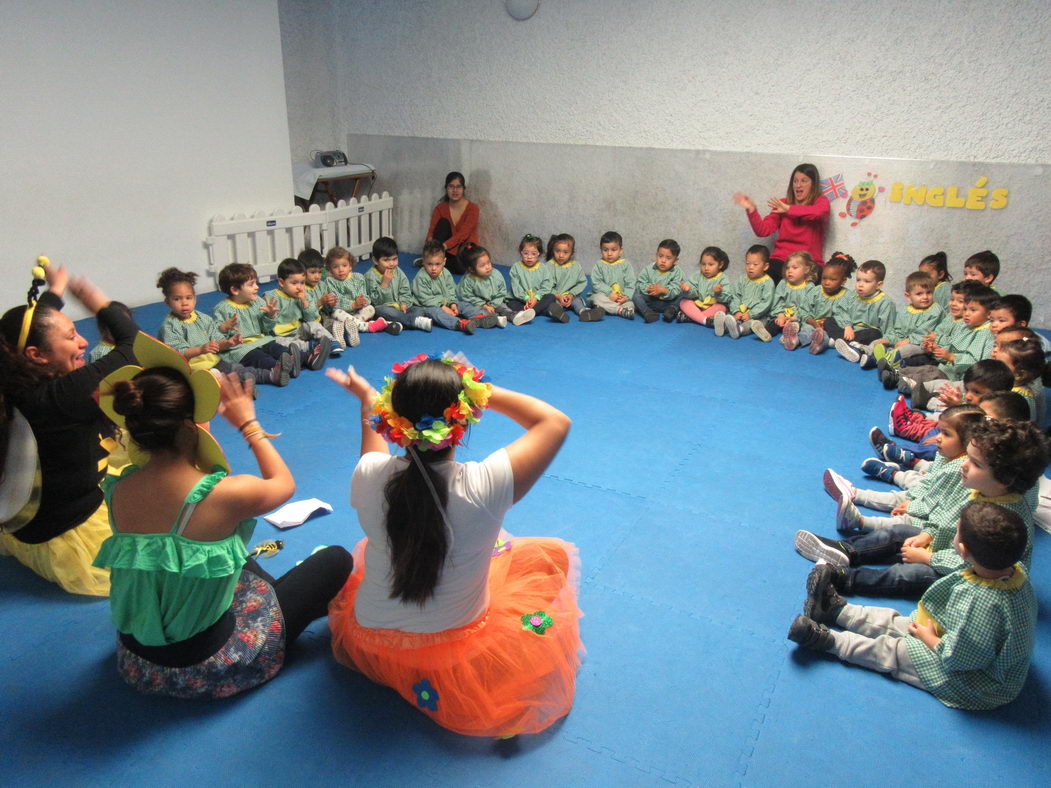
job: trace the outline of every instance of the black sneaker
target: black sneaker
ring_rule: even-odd
[[[461,331],[469,335],[475,334],[476,324],[474,320],[460,319],[457,328]]]
[[[827,563],[816,565],[811,571],[807,580],[807,598],[804,604],[803,615],[821,624],[834,624],[836,618],[846,603],[845,599],[837,593],[846,585],[846,573]]]
[[[886,446],[890,441],[882,430],[878,427],[873,426],[869,432],[869,439],[871,444],[877,453],[881,453],[884,446]]]
[[[556,303],[551,306],[548,311],[548,315],[553,321],[561,323],[569,323],[569,317],[566,313],[564,308],[559,304]]]
[[[664,310],[663,314],[663,318],[665,322],[675,322],[678,314],[678,310],[677,306],[670,306]]]
[[[383,330],[388,334],[397,336],[401,333],[403,329],[403,325],[396,321],[390,321],[387,325]]]
[[[835,644],[835,640],[832,634],[826,626],[800,614],[793,620],[787,635],[788,639],[807,649],[817,651],[833,651]]]
[[[660,319],[660,315],[656,311],[648,310],[643,313],[643,318],[646,323],[650,323],[658,321]]]
[[[595,322],[601,320],[604,315],[603,310],[595,308],[586,308],[580,311],[579,318],[579,322]]]
[[[307,358],[305,363],[307,368],[313,371],[320,370],[331,353],[331,340],[327,337],[322,337],[313,348]]]
[[[301,373],[303,362],[303,357],[302,350],[297,346],[293,345],[288,347],[288,352],[286,355],[291,355],[291,362],[289,370],[289,377],[293,379],[298,377]]]
[[[290,372],[293,365],[293,356],[289,353],[284,353],[277,362],[274,367],[269,370],[270,382],[274,385],[280,387],[287,386],[291,377]]]
[[[499,324],[499,317],[492,315],[485,315],[478,318],[474,318],[474,321],[478,327],[485,329],[491,329],[497,327]]]

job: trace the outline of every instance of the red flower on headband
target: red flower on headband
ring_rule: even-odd
[[[428,359],[428,354],[421,353],[416,356],[403,362],[394,364],[392,370],[395,374],[399,374],[405,371],[409,367],[415,364]]]

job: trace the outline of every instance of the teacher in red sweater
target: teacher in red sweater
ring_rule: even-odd
[[[761,218],[754,202],[745,194],[738,192],[733,195],[734,201],[745,209],[753,230],[757,236],[762,237],[778,234],[771,256],[768,273],[776,282],[781,280],[784,261],[791,252],[802,250],[807,251],[819,266],[823,266],[824,259],[823,248],[830,208],[829,200],[820,192],[820,177],[815,165],[808,163],[798,164],[792,172],[785,199],[773,197],[766,201],[772,212]]]
[[[427,236],[441,242],[446,250],[446,266],[452,273],[461,274],[465,272],[465,268],[458,256],[463,245],[467,243],[478,243],[477,230],[479,215],[479,205],[468,200],[465,195],[466,188],[464,175],[459,172],[454,171],[447,174],[445,181],[445,194],[433,211]]]

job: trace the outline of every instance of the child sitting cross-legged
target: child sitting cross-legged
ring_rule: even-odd
[[[787,324],[781,341],[787,350],[793,350],[800,346],[809,346],[809,354],[821,354],[827,347],[827,335],[824,328],[825,323],[831,318],[838,322],[846,322],[849,307],[854,295],[844,286],[856,270],[856,263],[849,254],[837,250],[828,260],[821,271],[820,286],[809,289],[800,308],[798,325]]]
[[[793,620],[787,637],[804,648],[831,653],[844,661],[886,674],[932,694],[948,707],[977,710],[992,709],[1015,700],[1025,682],[1033,649],[1037,604],[1025,567],[1019,561],[1030,539],[1021,516],[990,502],[971,502],[963,508],[952,539],[952,548],[966,567],[941,578],[925,591],[915,611],[908,617],[891,608],[851,605],[839,594],[840,575],[828,564],[815,567],[808,578],[804,613]]]
[[[960,510],[970,500],[983,500],[996,503],[1021,515],[1030,538],[1021,559],[1028,566],[1031,558],[1031,535],[1038,494],[1037,482],[1048,464],[1047,442],[1043,434],[1030,422],[985,421],[972,426],[966,457],[961,466],[961,486],[945,489],[928,519],[915,518],[911,525],[900,524],[837,540],[824,538],[803,530],[796,532],[795,544],[798,553],[813,561],[825,560],[840,569],[837,582],[844,593],[853,594],[918,598],[935,580],[962,567],[960,559],[952,550],[952,540]],[[886,568],[871,568],[866,564],[891,564]]]
[[[299,376],[301,357],[298,349],[282,346],[271,334],[277,310],[276,303],[262,303],[258,297],[259,284],[255,269],[250,264],[232,263],[224,267],[217,276],[219,289],[228,295],[213,308],[212,319],[226,338],[240,337],[240,341],[219,354],[222,359],[230,363],[239,362],[248,367],[270,370],[273,384],[280,386],[287,385],[289,379]]]
[[[783,271],[784,277],[775,287],[772,306],[767,320],[755,318],[751,322],[751,331],[763,342],[770,342],[772,337],[785,331],[790,336],[794,333],[798,334],[798,324],[802,307],[807,301],[808,293],[814,286],[812,279],[815,264],[807,251],[798,251],[790,254],[786,258]]]
[[[413,299],[426,316],[443,328],[473,334],[477,327],[492,328],[497,325],[497,318],[458,299],[456,292],[456,284],[451,273],[446,268],[446,253],[444,245],[435,239],[426,239],[421,256],[421,270],[415,275],[411,287]]]
[[[729,296],[729,281],[724,273],[729,264],[729,258],[725,251],[718,247],[708,246],[701,252],[698,271],[690,274],[679,283],[682,298],[679,302],[678,322],[693,322],[709,327],[714,327],[714,315],[728,311],[725,304]]]
[[[904,360],[902,367],[899,371],[897,387],[900,392],[910,394],[922,385],[928,394],[934,394],[944,382],[960,380],[967,369],[978,360],[989,357],[994,338],[989,329],[989,310],[997,298],[996,293],[987,287],[965,293],[963,309],[963,327],[952,333],[947,344],[943,345],[938,342],[931,342],[926,345],[928,352],[936,358],[937,365],[914,366],[917,357]]]
[[[546,315],[557,323],[567,323],[569,318],[560,302],[556,298],[553,291],[554,283],[551,269],[541,261],[544,249],[542,240],[537,236],[529,233],[522,238],[519,245],[520,260],[511,267],[510,276],[510,287],[511,295],[508,299],[508,306],[515,311],[533,310],[537,315]]]
[[[472,311],[485,315],[496,317],[498,327],[505,328],[509,319],[514,326],[522,325],[533,320],[536,314],[533,308],[512,309],[508,302],[508,293],[502,273],[494,269],[490,254],[485,248],[473,243],[467,243],[461,249],[459,258],[465,267],[466,271],[459,284],[458,293],[460,300],[470,306]]]
[[[931,519],[937,507],[952,502],[952,496],[946,494],[961,486],[960,468],[965,457],[965,449],[973,426],[986,420],[983,411],[976,405],[959,405],[944,411],[938,423],[939,430],[936,436],[937,455],[925,474],[916,474],[916,482],[905,488],[912,479],[897,475],[906,473],[898,466],[877,461],[878,468],[867,460],[861,467],[866,473],[891,484],[902,482],[899,490],[869,490],[856,488],[844,477],[831,469],[826,469],[823,478],[825,490],[837,502],[836,525],[841,533],[867,532],[896,525],[911,525],[914,519]],[[890,513],[888,517],[862,516],[857,506]]]
[[[165,317],[158,332],[158,338],[181,354],[193,369],[213,370],[214,375],[236,372],[241,380],[251,379],[256,383],[287,384],[288,379],[278,364],[261,367],[254,367],[223,359],[220,354],[241,343],[241,336],[235,332],[224,337],[224,332],[232,332],[236,325],[236,319],[230,317],[221,327],[209,316],[196,310],[195,273],[181,271],[173,267],[163,270],[156,284],[164,295],[164,300],[170,311]]]
[[[601,307],[589,307],[582,296],[587,284],[587,276],[575,259],[575,239],[568,233],[551,235],[548,246],[548,259],[546,265],[551,269],[553,295],[560,306],[565,310],[571,310],[577,314],[581,322],[594,322],[602,320],[606,313]]]
[[[278,342],[287,347],[295,347],[303,358],[302,365],[313,371],[321,369],[330,354],[340,350],[333,337],[322,325],[317,305],[307,296],[305,266],[294,258],[286,258],[278,266],[277,275],[278,285],[273,298],[267,297],[267,305],[276,305],[272,333],[278,337]]]
[[[400,329],[393,329],[385,319],[376,317],[375,309],[369,301],[364,277],[352,271],[356,260],[348,250],[340,246],[334,246],[327,251],[324,260],[328,275],[318,285],[320,292],[318,301],[324,327],[335,337],[337,342],[353,348],[360,343],[360,334],[364,332],[373,333],[377,332],[398,333]]]
[[[879,362],[892,352],[900,354],[910,355],[921,352],[924,339],[941,321],[945,311],[934,300],[934,282],[925,272],[917,271],[908,275],[905,284],[905,298],[907,305],[905,309],[896,313],[893,326],[887,334],[872,345],[872,353],[867,366],[879,366]],[[881,373],[881,380],[885,373],[885,368]]]
[[[872,345],[892,330],[896,317],[896,307],[882,288],[886,274],[886,267],[880,260],[869,260],[859,265],[855,279],[856,297],[846,304],[847,312],[846,323],[841,323],[837,320],[829,320],[825,328],[837,352],[842,358],[866,368],[877,366],[872,359]]]
[[[635,273],[632,264],[623,257],[623,240],[621,235],[614,231],[607,231],[600,237],[600,248],[601,258],[594,266],[591,272],[592,291],[589,297],[593,306],[603,309],[606,313],[616,315],[631,320],[635,317],[635,307],[632,300],[635,292]]]
[[[676,264],[681,251],[680,245],[674,239],[664,239],[659,243],[654,264],[643,268],[636,277],[633,301],[637,312],[642,316],[646,323],[652,323],[663,317],[667,323],[677,319],[679,309],[678,304],[680,291],[679,282],[681,278],[676,268]]]
[[[398,245],[392,237],[384,236],[374,241],[371,254],[373,265],[364,276],[367,296],[374,307],[377,315],[390,323],[388,333],[399,334],[404,327],[430,332],[434,321],[425,315],[422,309],[413,304],[411,286],[407,276],[399,269]]]
[[[727,299],[728,311],[714,315],[714,330],[717,337],[727,334],[734,339],[751,332],[752,321],[767,318],[773,303],[775,285],[772,278],[767,274],[769,263],[769,250],[764,245],[756,244],[749,248],[745,256],[745,273],[730,286],[728,295],[724,290],[724,295]]]

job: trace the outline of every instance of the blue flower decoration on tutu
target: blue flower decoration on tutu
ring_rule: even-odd
[[[425,678],[413,685],[412,689],[416,696],[417,705],[432,712],[437,712],[439,694],[427,678]]]

